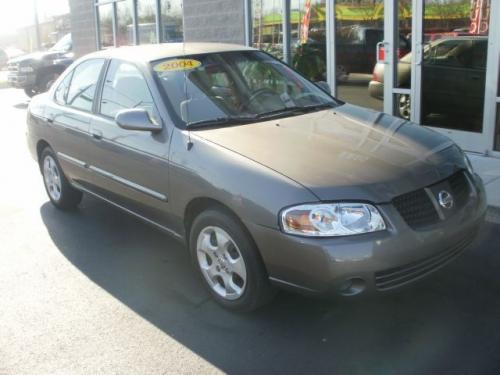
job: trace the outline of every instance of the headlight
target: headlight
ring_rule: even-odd
[[[472,176],[474,173],[473,167],[471,163],[469,158],[468,157],[465,153],[463,153],[464,157],[464,164],[465,164],[468,171]]]
[[[34,71],[33,67],[29,66],[23,66],[19,67],[19,72],[25,73],[29,73]]]
[[[373,206],[369,204],[359,203],[337,203],[333,204],[309,204],[292,207],[284,210],[281,214],[281,223],[284,232],[291,234],[320,237],[353,235],[358,234],[378,231],[386,229],[385,222],[377,209]]]

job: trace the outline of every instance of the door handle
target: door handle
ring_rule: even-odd
[[[54,122],[54,117],[51,115],[49,115],[46,119],[47,123],[49,124],[53,124]]]
[[[91,132],[92,137],[97,140],[101,140],[103,135],[101,130],[96,129],[92,129]]]

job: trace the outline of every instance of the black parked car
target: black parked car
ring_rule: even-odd
[[[422,117],[426,124],[448,127],[451,122],[451,127],[469,131],[476,131],[480,129],[481,117],[484,104],[484,95],[488,38],[484,36],[478,36],[468,35],[435,40],[425,47],[422,65]],[[368,89],[371,96],[383,100],[384,63],[377,63],[373,71],[373,77]],[[398,85],[402,88],[410,88],[411,80],[411,52],[399,61],[397,72]],[[410,96],[402,94],[398,99],[398,115],[406,119],[410,119]],[[450,118],[446,120],[442,118],[432,118],[436,114],[445,114]]]
[[[23,89],[28,96],[31,97],[39,93],[47,91],[50,86],[59,76],[73,61],[72,43],[71,34],[67,34],[62,38],[48,51],[32,53],[15,58],[8,61],[8,81],[10,86]]]

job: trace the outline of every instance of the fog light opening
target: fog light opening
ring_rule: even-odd
[[[356,277],[357,278],[352,278],[345,281],[340,285],[339,290],[340,294],[344,296],[353,296],[359,294],[365,290],[366,284],[364,280],[360,278]]]

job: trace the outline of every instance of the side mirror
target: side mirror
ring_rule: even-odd
[[[115,116],[115,120],[119,127],[129,130],[148,131],[154,132],[158,132],[162,129],[161,125],[157,124],[150,118],[149,114],[145,109],[139,108],[135,108],[133,109],[127,109],[119,111]]]
[[[331,89],[329,85],[326,81],[319,81],[314,83],[321,89],[329,94],[331,94]]]

